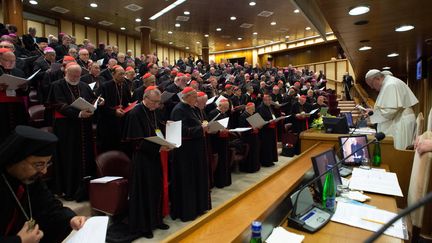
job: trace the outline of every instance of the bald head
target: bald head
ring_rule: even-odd
[[[74,63],[75,64],[68,64],[65,69],[65,80],[72,84],[75,85],[79,83],[82,69],[81,68],[78,64]]]

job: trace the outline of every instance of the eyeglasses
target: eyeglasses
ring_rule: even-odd
[[[147,97],[145,98],[151,102],[151,103],[156,104],[160,104],[161,102],[161,100],[153,100]]]
[[[52,161],[47,161],[49,162],[44,163],[46,162],[42,162],[30,163],[30,164],[34,169],[40,172],[49,167],[53,164]]]

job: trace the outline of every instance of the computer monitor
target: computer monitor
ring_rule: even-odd
[[[347,122],[347,118],[344,116],[340,117],[323,117],[323,122],[325,130],[328,133],[333,133],[346,134],[350,131],[349,130]]]
[[[351,112],[345,112],[341,113],[341,115],[346,117],[347,121],[348,127],[355,127],[353,121],[353,117]]]
[[[327,170],[327,165],[335,165],[336,163],[336,158],[333,148],[315,156],[311,157],[314,170],[315,174],[315,176],[317,176],[323,173]],[[343,183],[342,182],[338,167],[331,171],[333,171],[333,177],[334,175],[336,185],[340,185]],[[323,192],[322,191],[326,176],[322,176],[320,180],[317,181],[318,187],[320,192]]]
[[[353,136],[342,136],[338,137],[340,146],[342,146],[341,150],[344,158],[346,157],[363,146],[368,143],[367,136],[365,135],[357,135]],[[370,156],[369,151],[367,146],[366,146],[344,161],[344,164],[351,165],[361,165],[362,162],[364,158],[368,159],[370,162]]]

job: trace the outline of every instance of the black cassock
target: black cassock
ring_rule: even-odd
[[[260,129],[259,134],[260,139],[261,143],[260,150],[260,161],[262,166],[272,166],[274,162],[278,162],[277,146],[276,135],[276,124],[269,123],[265,125]],[[263,103],[258,107],[257,111],[262,117],[266,121],[273,120],[273,114],[270,107]]]
[[[17,125],[24,125],[28,124],[28,113],[26,107],[26,102],[28,102],[28,92],[17,88],[16,92],[16,96],[7,96],[5,91],[0,91],[0,141],[2,141],[14,130]],[[24,78],[24,73],[20,70],[15,68],[11,70],[4,70],[0,65],[0,76],[4,74],[8,74],[14,76],[20,77]]]
[[[151,111],[140,102],[126,115],[123,132],[123,139],[128,142],[133,146],[132,164],[129,198],[129,225],[132,232],[141,233],[147,233],[162,223],[162,179],[163,177],[159,150],[161,146],[143,139],[147,137],[156,136],[155,129],[159,129],[163,130],[160,120],[160,115],[155,111]]]
[[[124,82],[120,84],[116,84],[115,81],[111,80],[104,84],[100,88],[100,94],[105,100],[105,104],[99,108],[98,114],[97,125],[97,143],[98,153],[100,153],[112,150],[122,150],[120,142],[124,118],[116,116],[116,109],[121,105],[123,108],[127,107],[131,99],[130,93],[127,84]]]
[[[214,186],[221,188],[231,185],[232,181],[231,180],[231,167],[230,163],[228,146],[229,144],[229,133],[227,138],[225,134],[218,132],[210,135],[210,138],[212,146],[212,151],[218,154],[218,159],[214,174]],[[226,113],[222,114],[218,109],[215,109],[209,113],[209,120],[213,120],[217,116],[216,120],[220,120],[227,117]]]
[[[295,115],[300,113],[303,112],[307,113],[311,111],[312,110],[312,106],[311,104],[306,102],[302,105],[298,102],[296,102],[295,104],[294,102],[292,109],[292,113],[294,117],[293,128],[294,132],[299,133],[303,131],[308,127],[306,124],[306,122],[310,123],[308,125],[312,122],[309,117],[307,120],[306,118],[302,119],[303,118],[297,118]]]
[[[171,120],[176,121],[182,120],[182,145],[172,153],[173,157],[171,169],[172,179],[170,195],[171,201],[171,214],[174,219],[179,218],[183,221],[187,221],[194,220],[195,218],[211,208],[209,188],[208,163],[205,152],[205,138],[200,119],[197,115],[195,108],[185,103],[179,102],[174,108],[171,114]]]
[[[62,203],[53,196],[46,186],[40,179],[28,186],[29,193],[33,216],[40,229],[45,233],[40,242],[52,243],[61,242],[71,232],[70,221],[76,214],[68,208],[63,207]],[[17,234],[23,226],[26,220],[27,220],[15,200],[1,175],[0,177],[0,195],[2,195],[0,201],[0,242],[21,242]],[[21,182],[5,173],[7,180],[20,201],[27,215],[29,215],[29,207],[27,197],[26,187]]]
[[[243,172],[252,173],[258,171],[260,168],[260,147],[259,136],[256,130],[252,129],[252,130],[241,133],[241,140],[249,146],[249,152],[246,158],[243,163],[239,164],[239,170]],[[244,111],[239,118],[239,127],[250,127],[250,125],[246,119],[251,116],[248,112]]]
[[[82,187],[78,187],[85,184],[80,183],[85,176],[91,176],[95,175],[94,145],[92,127],[92,117],[88,118],[79,118],[80,110],[70,106],[79,96],[93,104],[96,98],[89,86],[82,81],[77,85],[69,85],[64,78],[52,84],[53,105],[55,109],[54,132],[59,138],[56,160],[54,164],[57,190],[65,193],[65,198],[80,200],[84,199],[89,195],[83,195]]]

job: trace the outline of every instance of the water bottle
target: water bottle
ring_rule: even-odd
[[[378,167],[381,165],[382,157],[381,159],[381,155],[380,142],[379,141],[375,141],[374,144],[374,145],[373,161],[371,162],[373,162],[373,166]]]
[[[329,170],[326,175],[322,193],[322,207],[334,213],[335,207],[336,188],[334,180],[333,171],[334,170]],[[327,165],[327,170],[332,169],[333,169],[333,165]]]
[[[262,227],[262,223],[258,221],[253,221],[251,227],[252,234],[251,238],[250,243],[262,243],[261,232]]]

